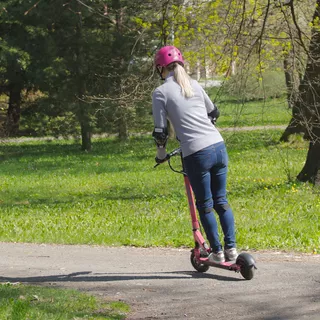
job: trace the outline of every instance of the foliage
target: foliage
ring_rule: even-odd
[[[30,286],[26,286],[19,284],[0,284],[0,320],[13,319],[25,320],[29,319],[40,320],[46,319],[47,320],[98,319],[111,319],[115,320],[125,319],[125,313],[129,312],[128,306],[120,302],[105,302],[94,297],[72,290],[67,290],[52,288]]]
[[[126,137],[130,130],[143,131],[150,122],[149,117],[150,92],[155,84],[152,78],[152,58],[156,49],[163,44],[175,44],[184,52],[188,70],[198,78],[198,70],[203,77],[226,76],[226,89],[230,96],[242,94],[241,99],[267,98],[281,95],[285,84],[280,72],[287,71],[299,73],[305,66],[305,54],[296,45],[298,34],[292,33],[293,19],[287,6],[280,7],[274,3],[266,3],[260,0],[246,1],[235,0],[225,1],[211,1],[195,0],[191,2],[176,0],[146,1],[108,0],[86,1],[33,1],[6,0],[0,15],[2,30],[0,83],[7,85],[18,81],[10,78],[16,68],[23,69],[24,98],[22,102],[22,133],[37,135],[49,134],[62,135],[80,133],[80,129],[92,133],[99,132],[118,133]],[[309,6],[296,5],[296,16],[301,24],[301,37],[307,42],[311,27],[308,22],[312,0]],[[290,59],[292,52],[296,54],[293,65],[289,64],[288,70],[283,68],[283,59]],[[30,103],[29,94],[39,89],[45,94]]]
[[[2,220],[0,231],[0,241],[13,241],[47,243],[72,243],[116,245],[159,246],[185,246],[192,247],[193,243],[190,222],[182,177],[171,172],[166,165],[153,169],[153,161],[155,150],[152,138],[140,136],[123,143],[113,138],[95,140],[92,153],[83,155],[71,141],[11,143],[0,148],[3,169],[0,185],[0,208]],[[305,157],[307,146],[305,142],[297,140],[286,144],[278,144],[280,131],[256,131],[232,133],[224,132],[230,158],[230,170],[228,184],[229,199],[235,214],[239,248],[262,249],[277,249],[310,252],[319,249],[319,196],[311,186],[295,182],[293,178]],[[168,150],[176,146],[176,142],[170,140]],[[179,168],[179,162],[176,158],[175,165]]]
[[[82,132],[112,131],[115,126],[122,128],[122,121],[127,126],[136,125],[135,108],[138,103],[144,103],[144,97],[149,95],[151,89],[143,88],[153,83],[145,75],[146,69],[141,68],[148,46],[137,38],[140,32],[139,18],[133,19],[136,15],[145,14],[148,7],[140,1],[133,3],[129,1],[76,1],[40,1],[33,6],[32,1],[25,1],[21,6],[19,0],[11,0],[5,2],[0,15],[0,23],[3,28],[0,59],[2,67],[0,74],[1,87],[10,95],[9,85],[16,85],[17,81],[8,76],[14,73],[10,61],[14,61],[23,72],[24,82],[22,89],[28,89],[23,102],[24,131],[39,135],[45,134],[48,123],[64,119],[67,125],[58,127],[61,135],[74,131],[79,133],[79,123]],[[29,93],[39,89],[44,95],[30,104]],[[123,121],[126,114],[130,114],[128,124]],[[110,126],[105,126],[103,121],[106,117]],[[70,117],[70,111],[75,117]],[[30,128],[36,123],[37,127]]]

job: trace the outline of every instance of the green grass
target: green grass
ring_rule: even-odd
[[[256,126],[279,125],[285,125],[289,123],[291,116],[291,110],[288,109],[287,104],[284,100],[280,99],[270,99],[265,101],[252,101],[244,103],[240,103],[229,101],[221,104],[221,117],[218,121],[218,125],[221,127],[231,127]]]
[[[69,141],[12,143],[0,146],[1,171],[0,176],[0,241],[50,243],[155,246],[193,246],[190,221],[182,176],[171,172],[165,164],[153,170],[155,148],[151,138],[141,136],[123,143],[111,138],[94,141],[93,150],[91,154],[79,152],[79,146]],[[260,249],[278,249],[310,252],[319,251],[320,237],[319,225],[320,198],[311,185],[295,183],[294,178],[300,171],[304,163],[308,145],[298,139],[294,142],[286,144],[277,144],[281,131],[263,130],[250,132],[224,133],[230,157],[230,163],[228,185],[229,199],[235,214],[238,244],[240,248]],[[170,140],[168,149],[174,148],[177,144]]]
[[[0,284],[0,320],[5,320],[9,319],[14,320],[60,320],[89,319],[93,320],[103,319],[116,320],[125,319],[125,315],[129,310],[127,305],[119,301],[109,302],[94,297],[74,290],[70,290],[42,287],[5,284]]]
[[[245,101],[238,97],[227,95],[222,91],[224,90],[219,91],[219,88],[211,88],[208,92],[212,100],[216,102],[221,112],[221,116],[218,121],[219,127],[231,127],[256,126],[279,125],[288,125],[292,115],[292,110],[288,108],[288,104],[285,96],[277,98],[260,99]]]

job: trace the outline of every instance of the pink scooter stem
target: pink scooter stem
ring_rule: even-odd
[[[193,234],[195,242],[201,245],[206,248],[206,244],[204,239],[200,231],[199,232],[200,227],[198,219],[197,220],[196,208],[193,195],[192,190],[189,179],[185,174],[184,177],[184,181],[188,200],[191,218],[192,222]]]

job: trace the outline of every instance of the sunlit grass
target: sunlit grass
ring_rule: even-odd
[[[152,139],[148,137],[130,138],[128,142],[120,142],[113,138],[95,140],[92,153],[85,154],[79,151],[79,146],[69,141],[43,142],[31,142],[20,144],[7,144],[0,147],[1,166],[0,183],[0,212],[1,216],[0,241],[100,244],[107,245],[166,246],[193,246],[191,227],[182,176],[173,173],[165,164],[153,170],[155,149]],[[320,201],[319,196],[310,185],[297,183],[294,179],[303,166],[308,145],[298,139],[293,143],[277,144],[282,131],[263,131],[224,133],[230,157],[230,166],[228,184],[229,199],[235,214],[238,244],[240,248],[296,250],[310,252],[319,249],[320,237],[319,224]],[[170,140],[168,149],[174,148],[177,144]],[[179,167],[179,159],[175,159],[174,163]]]
[[[207,90],[211,98],[217,105],[221,113],[218,123],[219,127],[233,127],[254,126],[287,125],[292,115],[292,110],[288,108],[287,98],[285,95],[275,98],[248,100],[244,100],[240,97],[228,95],[218,88],[212,88]]]
[[[0,284],[0,320],[14,319],[19,320],[25,320],[29,319],[40,320],[58,320],[91,319],[100,320],[104,319],[115,320],[125,319],[125,315],[129,311],[129,307],[125,304],[119,301],[107,302],[92,296],[72,290],[68,290],[42,287],[5,284]]]
[[[219,118],[219,126],[224,127],[232,127],[255,126],[281,125],[289,123],[290,117],[291,119],[292,111],[288,107],[287,102],[283,99],[269,99],[265,101],[253,101],[242,103],[237,103],[230,101],[221,104],[221,118]]]

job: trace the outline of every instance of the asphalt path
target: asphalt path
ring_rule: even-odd
[[[205,273],[197,273],[190,264],[190,250],[184,249],[84,246],[20,244],[14,243],[0,243],[0,282],[4,282],[32,284],[79,289],[109,299],[123,301],[131,305],[131,311],[127,318],[132,320],[145,319],[262,319],[266,320],[303,319],[320,320],[320,256],[278,252],[250,252],[256,260],[258,269],[252,281],[244,280],[240,274],[226,270],[211,268]]]

